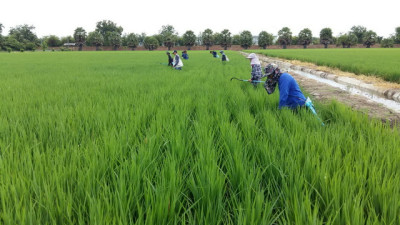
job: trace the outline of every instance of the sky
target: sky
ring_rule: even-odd
[[[25,24],[35,26],[34,32],[39,37],[54,35],[59,37],[72,36],[74,31],[78,27],[83,27],[88,33],[95,30],[97,21],[110,20],[124,28],[123,33],[145,33],[149,35],[157,34],[163,25],[172,25],[180,36],[188,30],[194,31],[196,35],[208,28],[220,33],[223,29],[229,29],[232,34],[238,34],[242,31],[248,30],[254,35],[258,35],[262,30],[276,35],[280,29],[286,26],[290,28],[295,37],[303,28],[310,28],[314,37],[318,37],[321,29],[327,27],[332,29],[334,36],[348,32],[353,25],[360,25],[374,31],[380,36],[387,37],[395,32],[395,28],[400,26],[400,18],[399,14],[400,0],[382,0],[378,1],[364,0],[335,0],[331,1],[311,0],[290,0],[282,1],[260,0],[237,1],[233,0],[203,0],[199,1],[185,0],[139,0],[114,0],[110,1],[100,0],[70,0],[65,2],[49,0],[5,0],[1,3],[0,22],[4,27],[2,35],[7,35],[10,28]]]

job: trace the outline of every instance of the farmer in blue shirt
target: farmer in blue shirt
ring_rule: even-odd
[[[221,50],[220,52],[222,57],[220,58],[222,58],[222,62],[229,61],[229,60],[225,53],[223,53],[225,52]]]
[[[186,60],[190,59],[189,58],[189,57],[186,50],[185,49],[182,53],[182,58]]]
[[[214,58],[218,58],[219,57],[216,51],[210,51],[210,52],[213,56]]]
[[[268,76],[264,86],[268,94],[272,94],[274,91],[277,83],[279,86],[280,97],[279,104],[279,110],[283,107],[287,107],[291,109],[295,109],[304,105],[306,100],[305,96],[304,96],[299,87],[296,81],[290,74],[286,73],[281,73],[280,70],[276,64],[272,63],[273,64],[268,64],[265,68],[265,76]]]
[[[250,60],[250,64],[252,69],[251,73],[251,77],[248,81],[253,83],[254,87],[256,87],[258,83],[253,81],[260,81],[263,76],[261,66],[261,64],[256,54],[254,53],[250,53],[247,58]]]

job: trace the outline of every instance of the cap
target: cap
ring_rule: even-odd
[[[173,53],[177,53],[177,50],[174,50]]]
[[[256,57],[255,53],[250,53],[252,54],[249,54],[246,58],[252,59]]]

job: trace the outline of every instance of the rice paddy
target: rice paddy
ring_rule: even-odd
[[[160,64],[168,61],[165,52],[48,52],[0,53],[0,224],[341,224],[400,224],[400,139],[398,130],[335,102],[324,105],[314,102],[325,127],[308,111],[278,110],[279,94],[268,95],[262,86],[254,88],[248,83],[228,80],[233,76],[248,79],[251,71],[248,60],[236,52],[227,51],[230,62],[223,64],[206,51],[189,52],[190,60],[184,62],[183,71],[176,71]]]
[[[366,49],[355,48],[353,49],[296,49],[274,50],[259,50],[251,51],[274,57],[279,57],[292,60],[297,60],[309,62],[322,66],[326,66],[336,68],[341,70],[358,74],[370,75],[374,76],[381,77],[385,80],[400,83],[400,66],[399,62],[400,54],[400,49],[396,48],[390,49],[378,48]]]

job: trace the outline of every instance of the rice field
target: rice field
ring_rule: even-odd
[[[164,52],[72,52],[0,53],[0,224],[339,224],[400,224],[400,131],[335,102],[324,105],[314,102],[325,127],[308,111],[278,110],[279,93],[268,96],[262,86],[254,88],[248,83],[228,80],[233,76],[249,79],[250,75],[249,61],[236,52],[227,52],[230,62],[223,64],[205,51],[189,52],[190,60],[184,62],[183,71],[175,71],[161,64],[168,60]]]
[[[400,49],[398,48],[389,49],[383,48],[362,49],[358,48],[352,49],[296,49],[274,50],[255,50],[251,51],[274,57],[278,57],[293,60],[297,60],[309,62],[322,66],[326,66],[340,69],[341,70],[358,74],[377,76],[382,78],[385,80],[393,82],[400,83]]]

